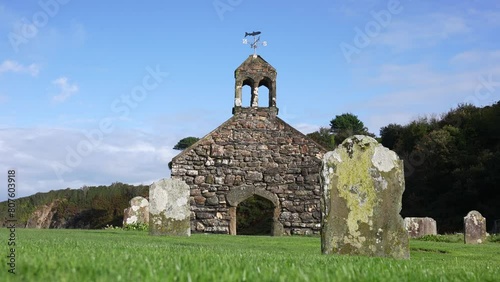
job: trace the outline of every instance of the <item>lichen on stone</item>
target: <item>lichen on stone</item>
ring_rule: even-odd
[[[403,172],[402,163],[395,153],[382,146],[374,139],[370,137],[357,135],[345,140],[335,151],[326,153],[323,159],[322,178],[322,221],[323,225],[322,234],[322,253],[354,254],[384,256],[389,256],[397,258],[409,258],[408,237],[403,225],[403,220],[399,214],[401,207],[401,197],[404,190],[404,180],[401,180]],[[399,200],[394,202],[394,197]]]
[[[150,224],[149,228],[152,235],[165,235],[190,236],[190,217],[191,215],[189,207],[190,190],[188,185],[181,180],[173,179],[163,179],[154,183],[150,187],[150,197],[151,201],[150,206],[150,217],[149,215]]]

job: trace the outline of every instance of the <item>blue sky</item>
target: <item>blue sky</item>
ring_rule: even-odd
[[[404,124],[418,117],[443,113],[463,102],[483,106],[500,100],[500,2],[495,0],[441,1],[382,0],[300,1],[222,0],[194,1],[89,1],[66,0],[15,1],[1,0],[0,8],[0,170],[17,169],[18,196],[26,196],[37,192],[94,185],[108,185],[116,181],[134,184],[146,184],[171,175],[166,164],[179,152],[171,149],[179,139],[188,136],[203,136],[231,117],[234,93],[234,71],[253,51],[242,43],[244,32],[261,31],[261,39],[269,43],[257,52],[277,69],[277,104],[281,118],[305,133],[313,132],[339,114],[351,112],[359,116],[372,133],[378,134],[381,127],[391,123]],[[244,106],[249,104],[249,93],[244,92]],[[0,193],[0,201],[7,198],[7,191]]]

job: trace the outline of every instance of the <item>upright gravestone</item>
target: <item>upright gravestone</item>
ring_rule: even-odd
[[[464,217],[464,238],[465,244],[480,244],[484,242],[486,238],[486,219],[477,211],[473,210],[468,213],[466,217]]]
[[[494,234],[500,234],[500,219],[498,219],[494,221],[494,226],[492,232]]]
[[[149,224],[149,204],[148,200],[140,196],[136,196],[130,200],[130,207],[124,210],[124,214],[123,225],[124,226],[132,224]]]
[[[427,217],[405,217],[404,220],[405,229],[407,230],[408,234],[411,238],[418,238],[427,235],[437,235],[437,227],[436,222],[434,219]]]
[[[165,235],[186,236],[190,236],[190,202],[189,204],[190,189],[188,185],[183,181],[175,179],[163,179],[154,183],[150,186],[149,193],[150,200],[149,231],[150,235]]]
[[[404,190],[404,176],[403,163],[394,152],[378,144],[376,140],[370,137],[361,135],[356,135],[347,139],[335,150],[327,153],[323,158],[321,177],[322,181],[322,197],[321,201],[322,219],[321,246],[323,254],[342,254],[375,256],[408,259],[410,255],[408,235],[404,227],[403,220],[399,213],[401,209],[402,194]]]

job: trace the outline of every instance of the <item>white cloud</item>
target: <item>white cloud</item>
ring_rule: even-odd
[[[6,60],[0,64],[0,74],[9,72],[18,73],[26,73],[32,76],[37,76],[40,70],[39,66],[37,64],[33,64],[26,66],[23,65],[15,61],[10,60]]]
[[[495,27],[500,25],[500,11],[496,11],[494,10],[490,7],[489,9],[482,9],[484,10],[478,9],[470,9],[468,10],[468,14],[475,17],[482,23],[482,28],[486,25]]]
[[[75,157],[70,151],[78,152],[79,144],[83,144],[89,140],[82,131],[67,129],[43,128],[28,128],[24,129],[11,128],[7,129],[0,129],[0,159],[9,161],[0,163],[0,170],[16,169],[19,183],[19,198],[39,192],[69,188],[79,188],[84,185],[108,185],[116,181],[133,184],[149,184],[158,179],[170,177],[168,162],[180,152],[172,149],[177,140],[163,136],[141,133],[136,130],[118,131],[105,135],[89,154],[76,156],[81,159],[74,164]],[[57,171],[53,168],[63,166],[69,169]],[[5,200],[7,194],[0,194],[0,201]]]
[[[378,84],[384,84],[394,86],[405,86],[408,88],[415,85],[420,85],[424,79],[427,85],[432,84],[438,83],[442,79],[430,70],[430,66],[427,64],[421,63],[417,64],[401,65],[395,64],[386,64],[379,66],[379,73],[380,74],[369,80]]]
[[[500,100],[500,57],[498,51],[483,52],[475,51],[468,51],[456,55],[450,61],[450,65],[444,64],[437,66],[428,63],[410,64],[387,64],[379,66],[378,70],[361,76],[355,79],[365,82],[365,89],[380,89],[381,85],[385,90],[375,94],[363,102],[350,105],[358,111],[363,113],[363,120],[372,132],[377,133],[380,127],[393,123],[405,124],[421,115],[444,113],[462,103],[471,103],[477,106],[485,106]],[[459,63],[464,67],[456,67]]]
[[[458,64],[462,64],[470,67],[470,64],[486,66],[484,65],[498,64],[500,61],[500,50],[485,51],[479,50],[468,50],[470,51],[465,51],[454,56],[450,61],[451,63]]]
[[[304,123],[300,123],[295,125],[294,124],[294,128],[298,130],[304,134],[308,134],[316,131],[319,130],[320,126],[312,124]]]
[[[371,101],[371,106],[377,106],[387,108],[392,106],[394,110],[403,108],[414,111],[427,111],[439,110],[435,107],[446,105],[447,108],[453,107],[460,103],[469,102],[469,97],[474,95],[476,87],[480,83],[477,79],[485,74],[475,72],[456,74],[447,74],[429,71],[421,74],[415,73],[408,80],[409,84],[406,88],[403,84],[394,84],[393,90],[389,91],[382,95]],[[395,77],[395,81],[404,81],[408,78],[403,77]]]
[[[79,88],[78,87],[75,83],[72,84],[68,82],[68,78],[66,77],[60,77],[53,81],[52,80],[52,84],[58,87],[60,91],[61,92],[57,95],[53,96],[53,100],[56,102],[62,102],[64,101],[71,96],[78,92]]]
[[[395,108],[393,112],[383,111],[368,115],[367,117],[361,116],[360,117],[364,124],[369,130],[369,132],[373,133],[378,136],[381,128],[388,125],[392,123],[401,124],[406,124],[417,117],[416,115],[411,113],[405,112],[398,112]]]
[[[142,143],[138,143],[126,146],[116,146],[107,144],[105,145],[99,146],[98,151],[106,153],[121,153],[119,152],[126,153],[148,153],[155,152],[156,148],[150,144],[144,143],[140,142]]]
[[[460,35],[471,32],[473,30],[462,17],[453,15],[443,14],[432,14],[419,17],[418,21],[414,19],[407,19],[403,20],[401,17],[389,24],[386,32],[381,33],[379,37],[375,38],[374,42],[382,45],[386,45],[393,49],[398,51],[416,48],[425,48],[434,46],[454,36]]]

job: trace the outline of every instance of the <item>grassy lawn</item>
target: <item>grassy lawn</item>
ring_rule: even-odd
[[[458,243],[411,241],[411,259],[404,261],[390,259],[333,255],[327,256],[320,254],[320,239],[315,237],[275,237],[208,235],[196,234],[188,238],[160,237],[147,236],[147,232],[114,230],[34,230],[18,229],[16,235],[16,275],[8,273],[7,258],[8,250],[7,241],[9,233],[7,229],[0,229],[0,241],[4,241],[1,247],[2,253],[0,281],[500,281],[500,243],[487,243],[480,245],[466,245]]]

